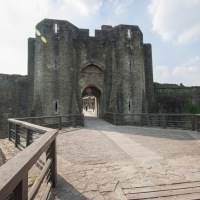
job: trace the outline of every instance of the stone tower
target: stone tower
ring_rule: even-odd
[[[29,38],[29,55],[28,68],[30,79],[33,80],[33,114],[37,116],[44,115],[63,115],[82,112],[82,97],[86,95],[94,95],[97,100],[97,105],[98,115],[102,118],[105,111],[117,113],[135,113],[152,112],[154,105],[154,96],[153,81],[151,44],[143,44],[143,35],[138,26],[126,25],[119,25],[115,27],[103,25],[100,30],[95,30],[95,37],[90,37],[88,29],[80,29],[67,21],[47,19],[45,19],[36,26],[37,33],[36,38]]]

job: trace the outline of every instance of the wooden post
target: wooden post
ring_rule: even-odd
[[[76,118],[73,114],[72,116],[72,123],[73,127],[76,127]]]
[[[200,117],[199,115],[196,115],[197,119],[196,117],[197,121],[196,119],[197,125],[197,132],[199,132],[200,130],[200,119],[199,121]]]
[[[196,127],[195,129],[196,124],[196,120],[195,115],[193,115],[191,120],[192,126],[192,131],[195,131]]]
[[[12,123],[8,122],[8,139],[11,140],[11,134],[10,127],[11,129],[11,124]]]
[[[164,113],[162,116],[163,129],[164,128],[166,128],[166,118]]]
[[[58,127],[60,131],[62,129],[61,125],[62,127],[61,122],[62,124],[62,117],[58,117],[59,119],[59,125],[58,126],[60,127]]]
[[[124,126],[122,125],[124,125],[123,122],[123,115],[124,114],[120,113],[120,125]]]
[[[30,138],[30,130],[28,129],[26,129],[26,146],[27,148],[30,144],[30,140],[29,142]]]
[[[150,123],[149,114],[146,114],[147,118],[147,126],[150,126]]]
[[[143,124],[143,115],[141,113],[140,118],[140,125],[142,128]]]
[[[24,177],[16,187],[13,192],[14,194],[14,198],[12,199],[17,200],[27,200],[28,198],[28,175],[27,173]]]
[[[117,125],[116,114],[113,114],[113,124],[116,125]]]
[[[57,161],[56,152],[57,154],[56,149],[56,138],[51,144],[46,153],[47,155],[46,161],[47,160],[50,158],[52,158],[52,163],[50,169],[50,182],[51,180],[53,184],[52,185],[53,188],[55,188],[57,183]]]
[[[81,117],[82,115],[81,120],[82,118],[82,125],[84,128],[84,115],[82,113]]]
[[[198,131],[198,117],[199,116],[195,115],[195,130]]]
[[[20,130],[20,126],[16,124],[15,125],[15,146],[16,148],[18,144],[18,140],[21,138],[19,138],[20,136],[18,134]]]

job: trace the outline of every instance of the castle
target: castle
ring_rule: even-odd
[[[90,37],[88,29],[80,29],[67,21],[45,19],[36,26],[36,38],[30,38],[28,42],[29,48],[29,75],[33,81],[33,95],[34,99],[33,104],[33,111],[35,116],[58,115],[62,115],[82,112],[82,97],[86,95],[94,95],[97,99],[97,113],[102,118],[105,111],[120,113],[142,113],[152,109],[154,93],[153,86],[152,59],[151,44],[143,44],[143,36],[141,31],[138,26],[126,25],[119,25],[115,27],[103,25],[101,30],[95,30],[95,37]]]
[[[94,96],[96,100],[96,110],[99,117],[103,118],[104,112],[121,113],[127,114],[138,113],[155,112],[155,98],[156,94],[165,97],[164,93],[159,91],[163,88],[154,89],[152,63],[152,55],[151,44],[147,44],[143,43],[143,35],[138,26],[128,25],[119,25],[114,27],[106,25],[102,25],[101,30],[95,30],[95,36],[91,37],[88,29],[80,29],[67,21],[59,20],[45,19],[36,25],[36,37],[28,39],[28,76],[14,75],[8,75],[0,74],[0,87],[1,91],[0,96],[1,105],[0,110],[0,130],[5,125],[8,117],[46,116],[61,115],[65,115],[75,113],[82,113],[83,105],[82,99],[86,96]],[[196,97],[196,102],[200,104],[200,97],[199,87],[193,92],[198,95],[192,95],[191,98]],[[169,112],[168,107],[161,105],[163,100],[158,98],[162,112]],[[175,112],[182,112],[183,110],[175,110]]]

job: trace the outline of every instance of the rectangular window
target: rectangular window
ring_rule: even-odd
[[[129,28],[127,31],[128,38],[130,39],[131,37],[131,30]]]
[[[58,25],[56,24],[54,24],[54,33],[58,33]]]

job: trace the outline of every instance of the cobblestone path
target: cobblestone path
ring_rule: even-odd
[[[58,183],[57,188],[53,190],[50,199],[71,200],[81,200],[85,199],[104,200],[149,199],[200,199],[200,158],[199,154],[200,150],[200,136],[195,132],[177,130],[122,126],[115,126],[97,118],[93,117],[87,117],[85,121],[85,128],[64,129],[60,131],[57,139],[58,163]]]

